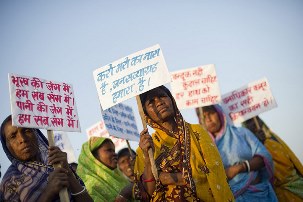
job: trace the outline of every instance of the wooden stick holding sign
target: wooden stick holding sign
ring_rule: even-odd
[[[151,164],[152,173],[153,173],[155,179],[158,180],[158,174],[157,169],[155,163],[153,152],[151,148],[148,151],[149,157]],[[147,127],[147,125],[145,121],[144,114],[141,101],[139,95],[137,95],[136,98],[137,103],[139,112],[141,119],[143,127],[143,129],[146,129]]]
[[[143,126],[145,128],[147,127],[144,118],[141,102],[138,96],[139,95],[152,89],[170,82],[171,80],[171,76],[167,68],[160,46],[158,44],[153,46],[129,55],[100,68],[96,69],[93,73],[96,86],[100,102],[103,110],[106,110],[113,106],[118,104],[130,98],[137,96],[137,102]],[[157,171],[153,157],[153,153],[150,148],[149,153],[150,161],[152,165],[152,169],[155,179],[158,179]],[[135,124],[127,126],[131,129]]]
[[[254,122],[257,128],[257,130],[260,130],[260,126],[258,121],[256,117],[257,116],[253,117]]]
[[[69,202],[70,200],[69,201],[69,197],[66,186],[65,188],[61,189],[59,193],[60,199],[61,202]],[[55,146],[54,137],[53,130],[47,130],[47,131],[49,146]],[[54,164],[53,166],[56,170],[56,168],[60,168],[63,166],[60,164]]]
[[[128,140],[126,140],[126,141],[130,155],[131,160],[134,160],[135,159],[135,155],[133,153]]]

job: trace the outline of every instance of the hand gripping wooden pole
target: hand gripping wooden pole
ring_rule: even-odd
[[[59,193],[60,198],[60,202],[70,202],[69,197],[66,186],[65,188],[61,189]],[[53,131],[51,130],[47,130],[47,131],[49,146],[55,146],[54,137]],[[55,169],[58,168],[62,167],[61,164],[54,164],[53,166]]]
[[[155,179],[158,180],[158,174],[157,169],[155,164],[155,160],[154,160],[152,148],[151,147],[148,151],[149,159],[150,159],[152,172],[154,176]],[[145,121],[144,114],[141,102],[139,95],[136,96],[136,97],[138,108],[142,123],[143,127],[143,129],[146,129],[147,127],[147,125]]]

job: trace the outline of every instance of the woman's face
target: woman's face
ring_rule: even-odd
[[[114,144],[110,141],[103,142],[97,151],[97,156],[96,158],[102,163],[108,167],[108,168],[113,169],[117,168],[117,155],[115,152],[115,148]]]
[[[5,124],[4,129],[4,134],[6,142],[6,145],[8,149],[12,156],[21,161],[32,161],[37,160],[38,153],[39,149],[38,148],[38,144],[36,135],[33,130],[33,129],[12,126],[12,121],[10,120]]]
[[[170,119],[174,118],[175,113],[174,110],[173,104],[171,99],[167,94],[166,92],[161,89],[157,88],[159,89],[152,90],[147,96],[144,106],[147,113],[150,118],[159,124],[160,124],[169,120]]]
[[[220,131],[221,127],[221,123],[218,112],[214,111],[203,111],[203,116],[206,128],[209,132],[215,135]]]
[[[119,168],[124,174],[125,175],[129,178],[132,178],[134,175],[133,168],[132,168],[130,155],[126,155],[121,157],[120,157],[118,161],[118,164]]]

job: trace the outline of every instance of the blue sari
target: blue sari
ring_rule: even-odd
[[[227,122],[224,113],[219,105],[215,105],[216,109],[219,114],[220,119],[222,127],[221,130],[214,140],[217,146],[221,156],[225,169],[236,164],[243,161],[252,159],[254,156],[258,156],[262,158],[264,162],[265,166],[261,169],[257,171],[253,171],[240,173],[236,175],[233,179],[229,180],[229,184],[233,193],[235,197],[237,202],[248,201],[265,201],[269,202],[273,201],[277,201],[277,199],[273,189],[271,183],[273,179],[273,165],[272,158],[270,154],[263,145],[248,129],[241,127],[236,127],[228,123]],[[256,184],[251,183],[258,177],[261,180]],[[211,135],[213,139],[213,135],[211,134]]]
[[[37,201],[40,196],[44,192],[47,185],[47,179],[49,175],[54,169],[52,166],[47,164],[48,150],[48,141],[39,129],[32,129],[36,135],[40,154],[40,162],[34,161],[22,162],[12,156],[6,145],[4,134],[0,134],[0,137],[3,149],[7,156],[7,157],[12,163],[6,172],[1,182],[0,189],[0,201],[18,202],[33,201]],[[74,172],[74,174],[81,184],[84,185],[81,179]],[[74,201],[73,200],[69,192],[70,201]],[[59,201],[59,195],[58,198],[52,201]]]

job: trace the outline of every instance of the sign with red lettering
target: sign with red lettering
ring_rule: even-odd
[[[32,128],[43,128],[48,130],[65,131],[81,131],[72,85],[65,83],[50,81],[35,77],[23,76],[15,74],[8,74],[9,84],[12,116],[12,124],[16,126]]]
[[[222,95],[222,106],[224,110],[229,116],[234,123],[240,123],[257,115],[277,107],[276,102],[271,92],[269,84],[267,79],[264,78],[257,81],[252,82],[247,85],[240,88],[224,95]]]
[[[177,103],[179,109],[193,108],[215,104],[220,102],[221,98],[219,86],[216,75],[215,68],[214,64],[207,65],[191,68],[184,70],[176,71],[171,74],[172,80],[171,85],[172,93]]]
[[[135,96],[162,85],[170,82],[170,76],[159,44],[127,56],[105,66],[97,69],[93,73],[96,86],[100,102],[103,110],[105,110],[115,105]]]
[[[110,138],[113,142],[114,143],[116,152],[123,148],[127,147],[127,145],[126,140],[109,135],[108,131],[107,131],[103,120],[102,120],[93,125],[87,129],[86,130],[86,134],[87,132],[88,139],[93,136],[99,137],[103,137]]]

